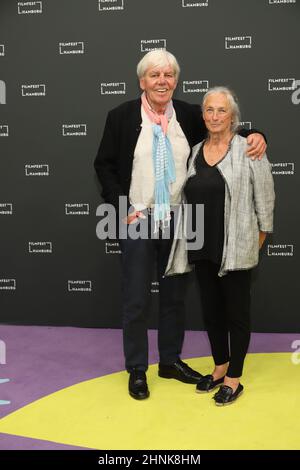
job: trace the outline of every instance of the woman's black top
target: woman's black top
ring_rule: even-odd
[[[187,201],[190,205],[187,212],[188,222],[194,233],[196,232],[196,204],[204,204],[204,244],[201,250],[188,250],[188,260],[190,264],[201,260],[208,260],[221,265],[224,237],[224,213],[225,191],[225,183],[223,178],[216,166],[210,166],[206,161],[204,157],[202,145],[195,160],[195,164],[196,174],[187,181],[185,188],[185,193]]]

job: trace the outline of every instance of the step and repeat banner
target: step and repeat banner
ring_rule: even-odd
[[[299,174],[297,170],[299,151],[300,84],[299,55],[300,31],[300,0],[52,0],[30,1],[0,0],[0,133],[0,323],[48,325],[71,325],[93,327],[121,327],[120,294],[121,290],[119,246],[117,242],[101,240],[96,237],[97,207],[101,204],[100,189],[93,166],[108,111],[125,101],[138,97],[140,93],[135,67],[145,52],[159,48],[167,49],[177,57],[182,69],[175,98],[198,104],[208,87],[216,85],[229,85],[240,98],[243,127],[261,129],[268,138],[268,155],[272,164],[276,190],[275,233],[268,238],[261,254],[260,266],[254,271],[252,313],[254,331],[277,332],[299,332],[299,287],[298,274],[299,256],[297,248],[300,227],[298,202]],[[200,301],[192,275],[187,300],[187,329],[203,329]],[[156,327],[159,285],[154,275],[148,294],[152,299],[148,326]]]

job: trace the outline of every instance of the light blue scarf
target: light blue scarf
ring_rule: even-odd
[[[155,181],[155,199],[154,218],[155,226],[154,233],[158,232],[159,228],[163,229],[169,225],[171,217],[170,212],[170,196],[169,185],[176,180],[175,166],[171,144],[168,137],[163,132],[161,125],[153,124],[153,157]]]

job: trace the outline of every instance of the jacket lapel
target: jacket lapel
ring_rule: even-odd
[[[202,145],[202,142],[199,143],[192,148],[192,152],[189,160],[187,174],[186,180],[195,175],[196,174],[195,165],[195,160],[197,156]]]
[[[229,153],[217,166],[218,169],[222,175],[229,191],[230,196],[232,197],[233,178],[234,156],[237,150],[238,142],[238,136],[234,136]]]
[[[180,104],[180,102],[176,100],[173,100],[173,104],[176,114],[176,116],[177,120],[180,125],[185,136],[191,148],[193,147],[192,134],[192,132],[190,122],[192,117],[188,115]]]
[[[130,116],[128,119],[127,135],[128,137],[128,154],[133,161],[134,152],[137,142],[141,129],[142,118],[141,115],[141,100],[140,98],[132,102],[130,110]]]

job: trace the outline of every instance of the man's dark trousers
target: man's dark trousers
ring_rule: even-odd
[[[145,210],[146,220],[139,219],[139,224],[147,227],[152,236],[145,239],[131,239],[129,235],[127,239],[119,239],[122,253],[122,273],[123,279],[122,284],[122,297],[123,339],[125,359],[125,367],[129,372],[134,368],[146,371],[148,367],[148,360],[147,309],[151,294],[151,283],[156,267],[159,284],[159,307],[158,344],[160,363],[165,364],[172,364],[177,361],[181,353],[184,337],[185,319],[184,304],[187,282],[187,274],[163,277],[170,251],[174,235],[174,229],[173,216],[169,228],[163,231],[159,231],[153,239],[153,217]]]

